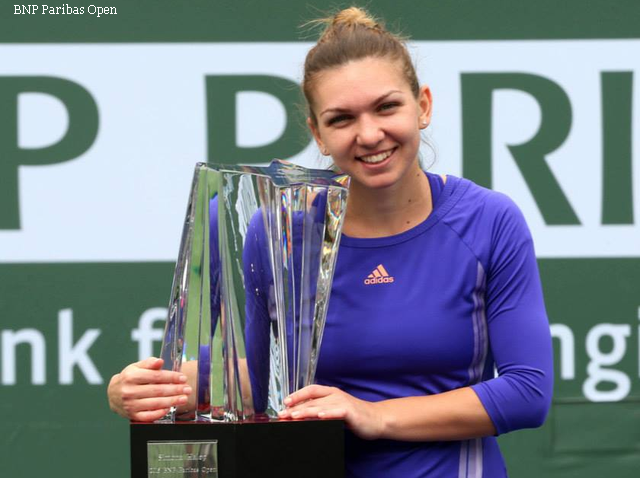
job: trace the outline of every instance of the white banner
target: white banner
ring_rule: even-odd
[[[98,134],[89,149],[75,159],[52,164],[18,166],[19,229],[0,229],[0,262],[174,261],[177,253],[194,163],[207,159],[206,77],[213,75],[271,75],[299,82],[304,57],[310,43],[244,43],[240,44],[92,44],[0,45],[0,77],[54,77],[72,81],[87,90],[97,105],[99,119]],[[433,171],[460,175],[462,171],[462,74],[519,73],[543,77],[561,87],[571,104],[571,128],[565,141],[545,159],[580,223],[572,225],[548,225],[507,145],[524,144],[536,135],[543,117],[539,103],[532,95],[516,89],[494,90],[491,134],[493,188],[509,194],[522,208],[534,235],[538,257],[640,257],[640,157],[638,153],[639,121],[633,122],[631,176],[633,217],[623,225],[602,224],[603,136],[601,80],[603,72],[629,72],[634,92],[638,91],[640,40],[588,40],[580,41],[418,42],[411,44],[421,80],[433,88],[434,116],[428,137],[438,153]],[[70,126],[68,109],[57,97],[41,93],[25,93],[18,95],[18,148],[39,149],[58,142]],[[290,120],[278,99],[263,92],[246,92],[236,96],[237,145],[246,147],[264,145],[276,141]],[[316,147],[310,144],[292,159],[307,166],[322,166]],[[637,93],[632,98],[632,120],[640,113]],[[5,187],[11,177],[0,178],[0,187]]]

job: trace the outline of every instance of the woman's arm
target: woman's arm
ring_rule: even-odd
[[[496,431],[486,411],[474,391],[468,387],[429,396],[400,398],[376,402],[369,402],[358,399],[336,388],[317,385],[311,385],[289,396],[285,402],[288,408],[280,414],[280,418],[287,419],[317,418],[328,419],[344,419],[348,427],[357,435],[365,439],[378,439],[382,438],[406,441],[458,440],[490,435],[494,435]]]

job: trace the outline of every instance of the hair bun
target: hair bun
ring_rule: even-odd
[[[335,26],[343,26],[350,27],[361,26],[373,29],[380,28],[380,24],[365,11],[357,7],[350,7],[339,12],[334,16],[332,24]]]

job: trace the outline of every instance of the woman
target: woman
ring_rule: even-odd
[[[531,237],[521,214],[509,198],[453,176],[442,177],[421,171],[418,159],[420,132],[430,124],[432,99],[428,86],[420,87],[405,45],[360,9],[349,8],[329,19],[325,32],[306,58],[303,87],[309,106],[308,125],[322,153],[332,157],[336,167],[351,176],[350,194],[317,375],[317,384],[288,396],[282,419],[343,418],[351,432],[346,442],[347,475],[357,477],[494,477],[507,476],[494,436],[516,429],[542,425],[548,409],[552,391],[552,358],[550,338]],[[159,371],[160,361],[152,359],[130,366],[112,379],[108,392],[113,410],[136,420],[152,420],[163,415],[170,406],[184,404],[190,391],[182,374]]]

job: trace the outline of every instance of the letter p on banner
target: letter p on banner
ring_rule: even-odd
[[[46,165],[64,162],[80,156],[92,145],[97,135],[99,121],[97,105],[90,93],[80,84],[62,78],[38,76],[29,77],[13,76],[0,76],[0,205],[0,229],[20,230],[20,219],[18,185],[18,166],[23,165]],[[42,148],[20,148],[18,144],[18,96],[23,93],[40,93],[54,96],[62,102],[68,113],[68,129],[58,142]]]
[[[208,131],[209,149],[208,158],[211,162],[236,164],[245,163],[267,163],[274,159],[288,159],[302,151],[307,146],[301,142],[307,132],[301,121],[296,121],[296,105],[300,88],[298,84],[286,78],[264,75],[212,75],[206,77]],[[256,147],[242,147],[237,144],[237,124],[236,95],[242,92],[259,92],[268,94],[280,101],[286,112],[286,126],[280,137],[268,144]],[[268,122],[271,118],[253,118],[254,122]]]

